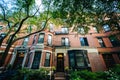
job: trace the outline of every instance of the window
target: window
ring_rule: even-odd
[[[5,33],[1,33],[0,36],[0,40],[5,37],[6,34]]]
[[[62,29],[62,33],[68,33],[68,28],[64,27]]]
[[[27,46],[29,38],[27,37],[26,37],[23,42],[22,44],[23,46]]]
[[[114,36],[110,36],[109,38],[111,43],[113,46],[113,47],[117,47],[120,46],[120,41]]]
[[[116,22],[112,22],[111,24],[112,30],[120,30],[120,27],[118,23]]]
[[[47,67],[51,66],[50,65],[50,53],[48,52],[47,51],[46,56],[44,66]]]
[[[23,63],[26,51],[25,49],[17,49],[16,57],[14,62],[13,67],[15,69],[19,67],[20,68],[21,68]]]
[[[4,29],[3,28],[3,26],[0,26],[0,30]]]
[[[48,35],[48,45],[51,46],[52,44],[52,36],[50,35]]]
[[[98,32],[98,31],[96,27],[93,27],[93,29],[97,34]]]
[[[120,60],[120,52],[118,53],[117,54]]]
[[[32,65],[32,69],[39,69],[40,62],[41,56],[41,51],[36,51],[34,57]]]
[[[85,34],[85,31],[83,27],[79,28],[78,27],[78,32],[82,34]]]
[[[68,52],[69,54],[68,53],[69,57],[69,64],[71,68],[72,66],[72,69],[75,65],[75,57],[74,59],[75,56],[73,52],[71,51]]]
[[[83,37],[80,38],[81,46],[89,46],[88,43],[87,38]]]
[[[38,43],[43,43],[44,41],[44,33],[40,33],[39,36]]]
[[[105,45],[102,38],[98,38],[98,41],[101,47],[105,47]]]
[[[62,46],[69,46],[69,39],[67,38],[62,38]]]
[[[103,58],[105,62],[107,68],[110,68],[114,66],[115,62],[113,58],[112,54],[103,54]]]
[[[41,24],[41,28],[44,28],[45,26],[45,22],[44,20]]]
[[[89,61],[87,55],[87,51],[85,50],[69,50],[68,53],[69,60],[69,64],[70,68],[77,69],[89,68],[88,67]]]
[[[36,40],[36,36],[35,34],[33,41],[32,45],[33,44],[35,44]]]
[[[79,66],[85,66],[83,54],[80,54],[79,51],[76,55],[76,65]]]
[[[105,32],[110,31],[110,29],[109,25],[105,24],[104,26],[103,24],[103,28]]]
[[[54,27],[52,23],[49,24],[50,30],[52,32]]]

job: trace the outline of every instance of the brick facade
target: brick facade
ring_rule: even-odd
[[[64,55],[63,58],[63,68],[67,67],[71,68],[70,66],[71,61],[72,62],[70,54],[72,54],[72,53],[68,53],[69,51],[73,51],[74,54],[75,51],[74,57],[72,57],[74,60],[75,64],[72,68],[75,69],[89,69],[94,72],[99,71],[103,71],[108,69],[108,67],[106,67],[105,59],[104,59],[102,54],[112,54],[113,58],[115,62],[115,64],[120,64],[120,59],[117,54],[119,54],[120,52],[120,47],[113,47],[108,37],[110,35],[108,31],[108,33],[95,33],[92,27],[88,34],[84,35],[77,34],[76,32],[62,33],[58,33],[56,34],[57,31],[62,31],[60,30],[55,30],[52,32],[51,32],[47,30],[41,32],[33,35],[29,36],[29,40],[28,41],[27,46],[22,45],[24,39],[22,39],[16,42],[13,48],[13,50],[10,50],[11,54],[8,54],[7,59],[6,57],[5,65],[12,64],[10,65],[14,65],[15,61],[16,58],[17,58],[16,54],[18,54],[17,50],[23,49],[27,52],[24,53],[24,57],[21,63],[22,67],[25,67],[32,68],[34,60],[36,59],[36,63],[34,65],[34,66],[38,66],[36,65],[39,64],[38,67],[45,67],[50,68],[54,66],[57,68],[59,60],[57,59],[60,57],[56,55],[59,53],[60,53]],[[43,43],[38,43],[38,41],[40,33],[43,33],[44,35],[44,39]],[[81,42],[80,43],[80,38],[86,39],[88,41],[88,45],[87,46],[83,46]],[[105,45],[105,47],[101,47],[101,46],[98,40],[99,37],[101,37]],[[84,53],[80,53],[83,51],[87,51],[87,56],[88,57],[85,57]],[[37,61],[37,56],[34,55],[36,54],[40,56],[40,59]],[[78,56],[79,58],[81,54],[84,58],[76,59]],[[36,35],[35,43],[33,45],[34,37]],[[48,35],[51,35],[51,40],[49,40]],[[0,49],[1,51],[6,49],[1,47]],[[47,44],[50,43],[47,41],[52,41],[51,45]],[[47,53],[51,54],[49,55],[51,56],[47,56]],[[79,62],[83,60],[85,61],[80,63]],[[47,66],[45,66],[45,61],[46,63]],[[88,63],[86,59],[87,58],[88,59]],[[62,42],[62,38],[63,40],[63,45]],[[21,51],[20,54],[22,53]],[[39,63],[37,63],[38,62],[39,60]],[[6,42],[5,40],[4,42]],[[13,53],[14,51],[14,55]],[[14,57],[15,59],[13,59]]]

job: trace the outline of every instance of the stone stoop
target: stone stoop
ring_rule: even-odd
[[[54,74],[54,80],[66,80],[65,75],[65,73],[63,72],[58,72]]]

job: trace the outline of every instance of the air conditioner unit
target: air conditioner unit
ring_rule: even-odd
[[[43,49],[44,48],[44,44],[36,44],[35,48],[38,49]]]

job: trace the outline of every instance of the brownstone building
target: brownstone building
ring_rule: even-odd
[[[115,33],[111,33],[109,26],[110,25],[105,24],[104,26],[103,24],[103,32],[99,32],[96,28],[97,27],[90,27],[90,30],[88,34],[84,35],[78,34],[75,32],[71,32],[70,29],[69,29],[65,27],[55,29],[47,30],[41,32],[30,36],[24,39],[17,41],[11,48],[6,58],[5,64],[7,65],[10,64],[15,69],[19,67],[25,67],[33,69],[38,69],[42,67],[48,68],[52,68],[54,66],[58,72],[61,71],[59,72],[63,71],[68,67],[71,69],[77,69],[81,70],[86,69],[93,71],[102,71],[106,70],[111,67],[112,67],[116,64],[120,64],[120,43],[119,41],[120,37],[118,36],[112,36],[110,35]],[[4,50],[7,44],[7,40],[5,40],[2,45],[0,49],[1,56]],[[3,36],[3,32],[1,32],[1,37]],[[84,30],[81,31],[84,33]]]

